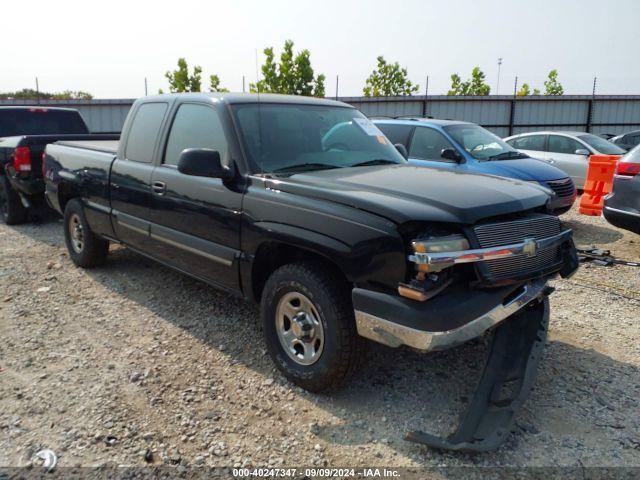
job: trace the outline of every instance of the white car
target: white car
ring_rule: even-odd
[[[611,142],[593,134],[577,131],[539,131],[519,134],[505,138],[505,141],[513,147],[533,157],[549,163],[562,170],[570,176],[578,189],[583,189],[586,178],[589,156],[595,154],[607,154],[624,155],[625,151]]]

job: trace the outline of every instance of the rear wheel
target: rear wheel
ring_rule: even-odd
[[[71,199],[66,206],[64,215],[65,235],[65,240],[70,257],[75,264],[84,268],[90,268],[96,266],[101,265],[105,262],[109,247],[109,243],[92,232],[84,214],[82,206],[77,199]]]
[[[301,262],[281,267],[273,273],[266,283],[262,297],[261,312],[264,335],[268,350],[277,368],[292,382],[308,390],[317,392],[337,389],[359,366],[364,352],[364,340],[357,334],[348,286],[321,263],[311,262]]]
[[[23,206],[18,193],[13,190],[6,176],[0,174],[0,215],[3,221],[8,225],[13,225],[23,223],[27,217],[27,209]]]

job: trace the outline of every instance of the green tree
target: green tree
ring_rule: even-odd
[[[295,55],[293,50],[294,41],[286,40],[281,54],[279,64],[276,60],[273,47],[264,48],[265,62],[261,68],[263,78],[254,84],[250,84],[250,92],[275,93],[321,97],[325,96],[325,75],[321,74],[314,76],[314,71],[311,65],[309,50],[305,49]]]
[[[78,91],[64,90],[66,91],[51,94],[51,99],[60,100],[70,100],[75,99],[86,100],[90,100],[94,97],[90,93],[82,91]]]
[[[218,75],[213,74],[211,75],[210,76],[210,86],[209,91],[212,92],[229,92],[229,90],[220,86],[220,80],[218,76]]]
[[[178,63],[178,68],[173,71],[167,71],[165,75],[169,83],[169,91],[173,93],[188,92],[201,92],[201,80],[202,68],[199,66],[193,66],[193,74],[190,74],[188,64],[184,58],[179,58]],[[163,93],[161,89],[159,93]]]
[[[452,96],[455,95],[469,95],[482,96],[489,95],[490,91],[490,87],[485,80],[485,74],[481,71],[479,67],[475,67],[472,71],[470,80],[462,81],[461,77],[456,73],[451,75],[451,87],[447,94]]]
[[[530,95],[530,88],[528,84],[527,83],[523,83],[519,90],[516,93],[517,96],[526,96]]]
[[[34,100],[40,98],[40,99],[71,100],[81,99],[82,100],[88,100],[94,98],[90,93],[83,91],[76,91],[66,90],[62,92],[56,92],[52,93],[46,92],[38,92],[34,89],[26,88],[21,90],[13,92],[4,92],[0,93],[0,99]]]
[[[554,69],[549,72],[548,76],[548,80],[544,82],[545,90],[545,95],[563,95],[564,91],[562,86],[558,80],[558,73],[556,69]]]
[[[419,90],[419,85],[412,83],[408,78],[407,68],[401,68],[398,62],[391,64],[386,62],[383,56],[377,56],[377,67],[367,79],[363,91],[364,96],[368,97],[391,96],[411,95]]]

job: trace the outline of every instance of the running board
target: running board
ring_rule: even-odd
[[[410,431],[405,436],[405,440],[425,445],[435,449],[465,452],[482,452],[496,449],[506,440],[513,424],[516,412],[526,400],[532,388],[547,336],[549,317],[549,302],[546,295],[538,301],[527,306],[496,328],[493,334],[485,367],[477,389],[455,432],[445,438],[418,431]]]

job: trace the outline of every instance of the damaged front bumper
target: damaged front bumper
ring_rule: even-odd
[[[546,294],[546,279],[540,279],[523,285],[500,288],[493,291],[478,291],[470,293],[463,289],[438,297],[426,303],[419,303],[394,296],[362,289],[354,289],[352,293],[358,334],[373,341],[393,347],[404,345],[423,351],[435,351],[447,349],[464,343],[485,333],[515,313],[534,300]],[[385,311],[391,315],[386,317]]]
[[[437,449],[470,452],[482,452],[496,449],[506,440],[513,425],[516,413],[529,395],[546,340],[549,317],[549,302],[547,297],[553,291],[544,278],[523,284],[470,293],[461,287],[424,303],[411,301],[397,297],[381,298],[384,294],[356,289],[353,296],[358,332],[362,336],[393,347],[406,345],[425,351],[443,350],[465,342],[489,330],[493,330],[486,363],[476,391],[455,431],[445,438],[416,430],[407,432],[404,439]],[[377,316],[386,314],[395,322]],[[414,318],[422,319],[418,325]]]

